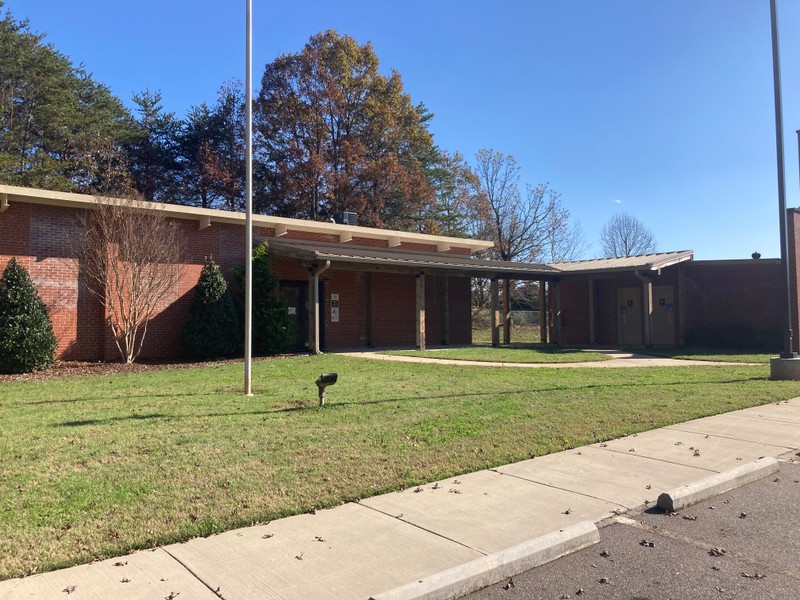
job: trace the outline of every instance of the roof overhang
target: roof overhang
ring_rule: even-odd
[[[588,276],[600,276],[620,274],[626,272],[630,273],[641,272],[657,272],[661,270],[680,263],[693,260],[693,251],[689,250],[658,253],[618,258],[597,259],[559,263],[548,265],[560,271],[562,278],[584,278]]]
[[[271,238],[265,238],[271,254],[298,259],[310,266],[317,263],[328,261],[337,268],[406,273],[434,272],[438,274],[487,278],[504,278],[523,280],[555,279],[559,274],[557,270],[547,265],[530,263],[482,260],[456,254],[413,251],[389,248],[377,248],[344,244],[326,244],[301,240],[290,240]]]
[[[385,241],[388,247],[398,247],[405,243],[435,246],[440,253],[453,249],[467,250],[474,252],[493,247],[493,242],[487,241],[365,227],[264,215],[253,215],[253,226],[273,229],[279,238],[294,232],[336,236],[341,243],[357,238]],[[0,184],[0,212],[5,211],[12,203],[19,202],[84,209],[94,209],[103,198],[98,196],[12,186]],[[197,221],[198,227],[202,229],[219,222],[245,226],[245,213],[163,203],[142,202],[142,207],[162,211],[170,217]]]

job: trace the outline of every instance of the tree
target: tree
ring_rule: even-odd
[[[195,294],[188,312],[188,318],[181,335],[181,344],[185,355],[199,359],[215,358],[234,355],[240,350],[241,331],[233,301],[226,282],[219,268],[211,258],[207,258],[195,289]]]
[[[56,341],[46,306],[39,296],[26,270],[15,259],[11,257],[0,280],[0,373],[21,373],[44,369],[53,365],[56,346]]]
[[[277,215],[315,220],[326,219],[341,211],[357,211],[361,225],[415,230],[425,213],[424,208],[434,201],[434,191],[426,177],[426,164],[434,158],[432,137],[426,126],[431,117],[423,105],[413,105],[397,72],[385,77],[378,72],[379,60],[370,44],[359,45],[353,38],[329,30],[312,37],[300,53],[282,55],[266,66],[255,108],[255,125],[259,157],[266,167],[266,176],[259,186],[257,201],[260,209]]]
[[[278,280],[272,275],[266,241],[253,249],[252,268],[252,337],[253,353],[257,355],[266,355],[282,353],[289,350],[293,341],[292,323],[289,317],[286,302],[277,294]],[[241,320],[244,321],[244,288],[245,268],[241,267],[234,270],[234,274],[237,285],[237,306],[241,313]]]
[[[476,215],[478,208],[478,196],[476,191],[479,185],[477,177],[459,152],[451,153],[437,149],[437,158],[429,168],[427,178],[436,191],[435,202],[430,206],[427,217],[423,225],[425,233],[457,237],[468,237],[473,234],[472,225],[477,222]]]
[[[17,22],[7,10],[0,23],[0,163],[0,181],[8,184],[78,192],[97,192],[123,188],[128,185],[127,164],[122,145],[132,133],[133,121],[121,102],[105,86],[94,81],[83,68],[73,66],[68,58],[43,41],[44,35],[31,32],[28,21]]]
[[[161,209],[152,207],[134,198],[107,198],[99,197],[94,209],[86,211],[80,219],[83,231],[76,251],[80,268],[79,273],[88,290],[98,298],[105,308],[116,346],[124,363],[133,363],[141,352],[150,320],[159,309],[161,301],[176,287],[184,241],[177,225],[168,219]]]
[[[184,161],[182,202],[208,208],[219,208],[232,211],[241,210],[244,206],[245,176],[245,133],[244,94],[240,82],[232,81],[221,85],[216,103],[210,107],[204,103],[191,109],[179,137],[181,152]]]
[[[605,257],[627,257],[635,255],[654,253],[657,247],[655,238],[651,230],[646,227],[639,219],[626,213],[616,213],[603,227],[600,236],[601,251]]]
[[[180,170],[179,141],[181,123],[172,112],[167,112],[163,109],[161,92],[151,92],[147,89],[133,96],[133,100],[137,107],[136,131],[132,141],[126,146],[133,186],[147,200],[163,202],[174,202],[178,191]]]

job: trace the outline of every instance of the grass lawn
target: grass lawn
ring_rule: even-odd
[[[718,361],[742,363],[752,363],[769,364],[769,359],[776,357],[779,353],[765,353],[761,351],[731,350],[719,348],[687,347],[674,347],[674,348],[638,349],[632,350],[637,353],[670,358],[706,361]]]
[[[479,361],[486,362],[529,363],[561,363],[586,362],[610,360],[608,356],[595,352],[586,352],[572,348],[547,346],[514,345],[507,347],[477,346],[420,351],[412,350],[394,350],[380,352],[385,354],[430,358]]]
[[[242,364],[227,364],[202,368],[0,384],[0,579],[41,571],[273,519],[413,485],[698,417],[798,396],[800,383],[768,381],[767,366],[696,367],[636,369],[510,369],[398,363],[330,355],[257,361],[253,368],[255,397],[242,397]],[[316,376],[329,371],[339,372],[339,382],[329,390],[326,407],[316,407]]]

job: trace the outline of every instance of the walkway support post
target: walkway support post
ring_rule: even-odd
[[[324,261],[323,265],[313,264],[309,270],[309,302],[308,309],[309,317],[308,321],[309,347],[309,352],[316,354],[321,354],[320,333],[320,315],[321,309],[319,295],[319,277],[323,273],[330,267],[330,261]]]
[[[441,277],[442,285],[442,345],[450,345],[450,305],[449,282],[449,277],[445,275]]]
[[[539,280],[539,302],[540,338],[540,343],[544,344],[548,343],[549,321],[549,313],[547,283],[543,280]]]
[[[510,289],[511,287],[509,279],[505,278],[503,282],[502,312],[503,334],[503,344],[509,345],[511,341],[511,326],[510,303]]]
[[[491,334],[491,339],[492,347],[496,347],[499,346],[499,331],[498,304],[499,286],[496,278],[492,278],[490,281],[490,312]]]
[[[644,343],[645,347],[652,347],[652,318],[653,314],[652,291],[652,279],[642,275],[638,270],[633,273],[642,283],[643,313],[644,311]]]
[[[425,274],[421,272],[416,275],[416,346],[417,350],[426,350],[425,337]]]
[[[554,283],[554,305],[553,309],[554,331],[554,343],[559,346],[562,345],[561,311],[561,304],[560,283],[557,279]]]

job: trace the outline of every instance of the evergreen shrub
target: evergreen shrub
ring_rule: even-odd
[[[294,326],[288,314],[288,304],[278,293],[278,279],[272,275],[266,242],[253,249],[252,271],[253,275],[252,304],[252,346],[254,355],[267,355],[285,353],[291,349],[294,339]],[[237,284],[237,306],[243,321],[244,309],[244,287],[245,271],[243,267],[234,271]]]
[[[0,373],[25,373],[48,368],[54,364],[56,341],[47,308],[38,293],[27,271],[17,262],[16,258],[12,258],[8,263],[0,280]]]
[[[181,332],[181,344],[183,352],[186,356],[197,359],[211,359],[231,356],[240,351],[242,334],[239,327],[239,320],[226,282],[219,268],[211,258],[207,258],[195,288],[195,294],[188,313],[188,319]]]

